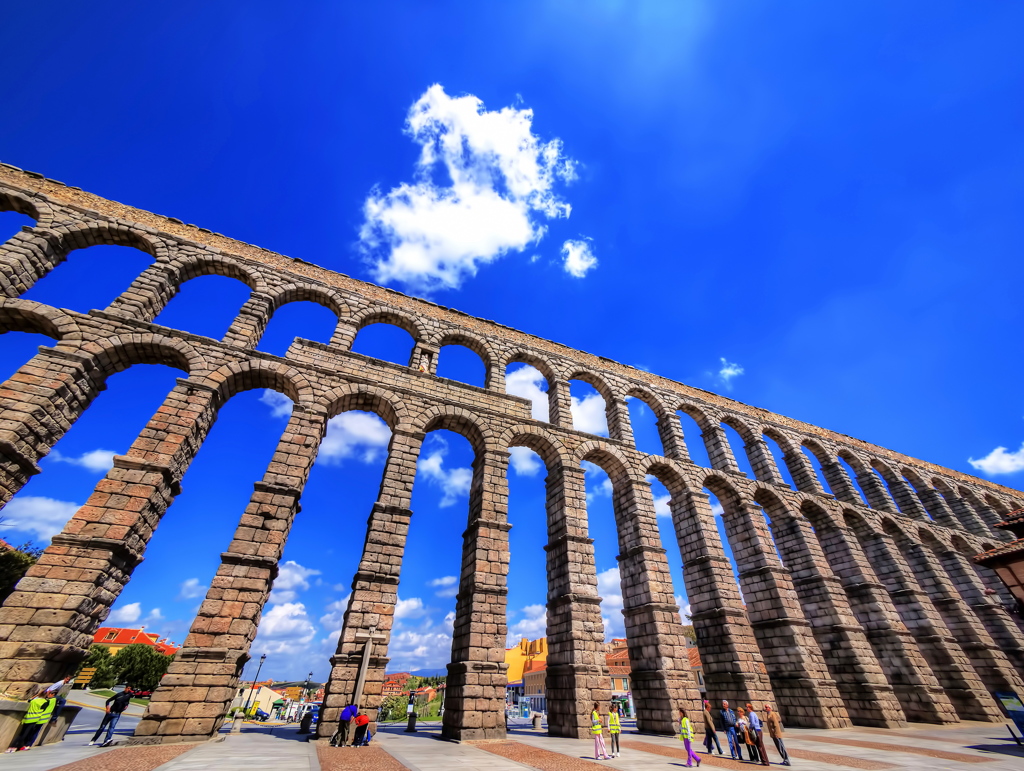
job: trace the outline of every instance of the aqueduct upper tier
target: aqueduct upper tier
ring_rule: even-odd
[[[409,518],[412,483],[424,435],[440,427],[466,435],[475,453],[444,721],[449,739],[503,736],[508,538],[506,474],[510,447],[536,450],[547,467],[548,660],[547,685],[550,731],[567,737],[587,734],[590,701],[609,696],[593,548],[589,538],[582,461],[596,462],[611,476],[633,692],[641,731],[670,732],[675,706],[697,700],[647,475],[666,485],[709,697],[774,702],[793,725],[832,726],[999,719],[991,690],[1024,690],[1024,630],[1000,601],[1009,599],[996,576],[968,559],[1007,537],[991,527],[1024,501],[1023,493],[334,272],[168,218],[122,205],[8,165],[0,165],[0,210],[16,210],[36,220],[0,247],[0,331],[33,331],[54,339],[0,387],[0,505],[10,500],[113,374],[138,363],[162,363],[183,371],[164,403],[0,609],[0,689],[17,697],[76,668],[179,491],[180,481],[226,400],[248,388],[274,389],[295,405],[270,467],[258,481],[185,642],[136,731],[136,741],[179,741],[212,736],[220,728],[246,660],[309,472],[330,418],[349,409],[374,411],[391,427],[392,437],[378,500],[373,505],[331,674],[319,731],[331,733],[342,705],[355,698],[372,711],[379,704]],[[19,298],[76,250],[100,244],[125,244],[151,255],[152,262],[110,306],[79,314]],[[152,323],[185,281],[212,273],[243,281],[252,291],[223,339],[214,340]],[[272,315],[283,305],[300,300],[317,302],[337,314],[337,326],[328,344],[296,338],[283,358],[254,350]],[[401,326],[416,340],[408,366],[391,364],[349,350],[359,330],[378,321]],[[534,365],[548,381],[549,420],[534,420],[528,400],[505,393],[505,368],[516,361]],[[606,400],[608,438],[574,430],[568,381],[590,382]],[[435,376],[440,350],[455,343],[479,354],[488,373],[482,389]],[[654,456],[636,450],[626,399],[642,399],[657,414],[663,452]],[[739,578],[737,586],[707,495],[717,496]],[[724,427],[738,431],[754,478],[741,472]],[[679,411],[695,419],[702,434],[683,436]],[[706,447],[710,468],[690,461],[694,441]],[[780,457],[794,485],[785,483]]]

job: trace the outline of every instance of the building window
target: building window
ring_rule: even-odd
[[[112,632],[108,632],[104,639],[107,641],[112,640],[114,640],[117,636],[117,632],[115,631],[110,631]]]

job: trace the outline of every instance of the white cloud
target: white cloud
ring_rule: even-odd
[[[252,649],[261,653],[295,656],[305,652],[317,631],[308,616],[305,606],[301,603],[287,603],[273,605],[262,616],[257,637],[253,644]]]
[[[536,476],[539,471],[545,467],[538,455],[533,451],[526,447],[517,446],[510,448],[510,462],[515,472],[520,475],[529,477]]]
[[[720,358],[721,367],[718,372],[718,376],[721,382],[726,386],[730,386],[733,378],[744,374],[744,368],[738,364],[729,362],[724,358]]]
[[[81,506],[79,504],[38,496],[20,496],[11,500],[2,511],[3,527],[23,532],[33,533],[41,539],[48,540],[61,531],[67,522]]]
[[[330,465],[337,465],[344,459],[353,457],[364,463],[371,463],[384,456],[391,438],[391,431],[380,417],[371,413],[352,411],[340,414],[329,421],[327,431],[320,448],[318,459],[325,459]]]
[[[392,637],[388,650],[388,655],[391,659],[389,666],[392,670],[400,670],[414,671],[420,669],[436,669],[443,670],[451,660],[452,632],[454,621],[454,612],[450,612],[445,616],[442,630],[436,630],[427,625],[422,629],[397,631]]]
[[[78,457],[64,455],[57,450],[52,451],[49,456],[54,461],[78,466],[96,473],[105,473],[113,467],[113,459],[117,452],[101,449],[97,449],[84,453]]]
[[[346,596],[333,602],[328,604],[325,609],[326,613],[319,619],[320,623],[331,636],[336,636],[340,631],[343,625],[344,614],[347,609],[351,595]]]
[[[662,495],[654,498],[654,506],[656,515],[660,516],[671,517],[672,513],[670,507],[671,495]]]
[[[448,444],[441,436],[434,435],[433,440],[438,447],[428,455],[420,457],[417,466],[427,480],[441,488],[444,494],[439,506],[443,508],[453,505],[460,499],[468,496],[472,479],[472,469],[466,468],[445,469],[444,460],[448,451]]]
[[[608,431],[605,401],[599,393],[591,393],[581,398],[571,397],[571,414],[574,428],[579,431],[602,436],[608,436]]]
[[[996,448],[983,458],[977,459],[970,458],[969,463],[975,468],[989,475],[1009,474],[1024,470],[1024,443],[1016,452],[1008,452],[1007,448],[1001,446]]]
[[[537,604],[524,607],[521,611],[524,617],[510,627],[507,634],[506,647],[511,647],[515,645],[522,639],[535,640],[546,636],[547,626],[547,614],[545,605]]]
[[[279,392],[266,388],[260,398],[260,402],[267,404],[270,408],[272,417],[287,417],[291,414],[293,402],[289,397]]]
[[[531,413],[534,420],[549,421],[549,405],[547,392],[541,389],[541,385],[546,385],[546,379],[537,369],[527,364],[523,364],[518,368],[506,373],[506,393],[532,400],[532,408]]]
[[[273,604],[288,603],[293,603],[299,592],[309,589],[309,578],[320,575],[321,571],[303,567],[293,560],[289,560],[280,565],[278,577],[274,580],[274,584],[268,601]]]
[[[563,244],[561,251],[564,270],[571,275],[577,278],[583,278],[587,273],[599,264],[591,246],[590,239],[584,240],[566,240]]]
[[[724,516],[724,510],[720,503],[714,500],[711,504],[711,511],[714,516]]]
[[[610,497],[613,493],[613,486],[609,478],[601,467],[589,461],[583,461],[581,465],[587,476],[587,501],[589,505],[596,499],[600,497]],[[593,476],[600,480],[596,486],[589,481]]]
[[[396,621],[406,619],[423,618],[427,613],[427,609],[424,605],[422,599],[413,597],[407,600],[399,598],[395,608],[394,617]]]
[[[533,110],[507,107],[497,111],[485,111],[482,101],[473,95],[451,98],[439,84],[432,85],[409,110],[405,131],[421,147],[414,184],[404,183],[384,194],[374,189],[364,204],[365,222],[360,231],[361,246],[377,282],[400,281],[421,292],[457,288],[482,266],[512,251],[521,251],[543,238],[546,228],[539,220],[569,216],[570,207],[554,193],[555,182],[575,179],[574,162],[564,156],[560,139],[543,142],[532,132]]]
[[[112,611],[107,618],[107,622],[112,624],[129,623],[133,623],[138,621],[142,614],[141,603],[135,602],[117,608]]]
[[[201,584],[198,578],[189,578],[180,585],[180,589],[176,599],[178,600],[193,599],[201,597],[205,597],[208,587]]]
[[[605,627],[605,636],[607,640],[625,635],[624,618],[622,614],[623,606],[623,601],[619,571],[617,566],[598,573],[598,592],[602,599],[601,605],[602,615]]]
[[[434,579],[428,582],[429,586],[438,588],[438,591],[435,593],[437,597],[448,598],[455,597],[459,591],[459,579],[455,576],[446,576]]]

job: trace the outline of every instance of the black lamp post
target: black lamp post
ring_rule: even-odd
[[[259,676],[262,666],[268,656],[264,653],[261,657],[256,675],[251,688],[250,693],[243,708],[243,713],[247,713],[250,701],[253,695]]]
[[[312,700],[310,692],[312,690],[311,685],[311,679],[314,672],[310,671],[307,676],[306,687],[306,701],[308,702]]]

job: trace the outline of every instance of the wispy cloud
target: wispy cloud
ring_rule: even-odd
[[[364,204],[365,221],[360,231],[360,245],[377,282],[397,281],[423,292],[457,288],[482,266],[512,251],[522,251],[545,235],[544,220],[569,216],[570,206],[555,193],[556,183],[575,180],[575,163],[564,155],[561,140],[542,141],[532,130],[533,110],[510,107],[490,112],[476,96],[451,97],[435,83],[411,106],[404,131],[421,148],[413,183],[403,183],[387,193],[374,189]]]
[[[290,603],[297,599],[299,592],[309,589],[310,585],[309,578],[321,575],[321,571],[304,567],[293,560],[288,560],[280,565],[278,577],[274,581],[274,585],[269,598],[270,603]]]
[[[113,467],[113,459],[117,452],[103,449],[98,449],[83,453],[79,456],[65,456],[57,450],[52,451],[48,457],[54,461],[81,467],[95,473],[104,473]]]
[[[454,505],[457,501],[468,496],[472,479],[472,468],[459,468],[449,469],[445,468],[444,461],[448,452],[448,444],[441,436],[433,435],[432,439],[435,444],[435,449],[427,455],[421,455],[417,467],[427,480],[433,484],[440,487],[443,493],[439,506],[443,508]]]
[[[521,639],[535,640],[546,636],[547,628],[547,614],[545,605],[537,604],[527,606],[517,613],[509,614],[518,616],[520,612],[523,616],[510,626],[507,634],[506,647],[511,647],[517,644]]]
[[[1015,473],[1024,470],[1024,443],[1016,452],[1011,452],[1005,447],[997,447],[986,456],[980,459],[968,458],[969,463],[975,468],[989,475],[1002,475]]]
[[[730,387],[733,380],[737,377],[744,374],[744,369],[740,364],[727,361],[724,357],[720,359],[721,366],[717,374],[721,383],[727,387]]]
[[[66,523],[75,513],[80,508],[80,504],[37,496],[21,496],[13,498],[3,509],[3,527],[23,532],[32,533],[41,539],[48,540],[61,531]]]
[[[202,585],[198,578],[190,578],[183,582],[180,586],[176,600],[182,600],[193,599],[205,596],[208,590],[208,586]]]
[[[260,402],[270,406],[272,417],[287,417],[291,414],[293,402],[289,397],[279,392],[269,389],[265,389],[260,397]]]
[[[596,435],[607,436],[608,432],[606,409],[606,404],[602,396],[597,393],[592,393],[579,398],[572,395],[570,409],[573,422],[573,427],[577,430]]]
[[[526,447],[517,447],[510,448],[510,462],[514,471],[519,475],[530,477],[535,476],[545,467],[539,456],[532,450]]]
[[[455,597],[458,593],[459,589],[457,576],[444,576],[429,581],[428,585],[438,589],[435,593],[437,597],[446,598]]]
[[[518,368],[506,373],[506,393],[532,400],[531,416],[536,420],[548,421],[549,415],[549,404],[547,391],[540,387],[547,384],[544,376],[535,368],[526,364],[520,364]]]
[[[564,271],[576,278],[582,278],[591,270],[597,267],[598,261],[594,254],[590,239],[582,240],[566,240],[563,244],[561,251]]]

